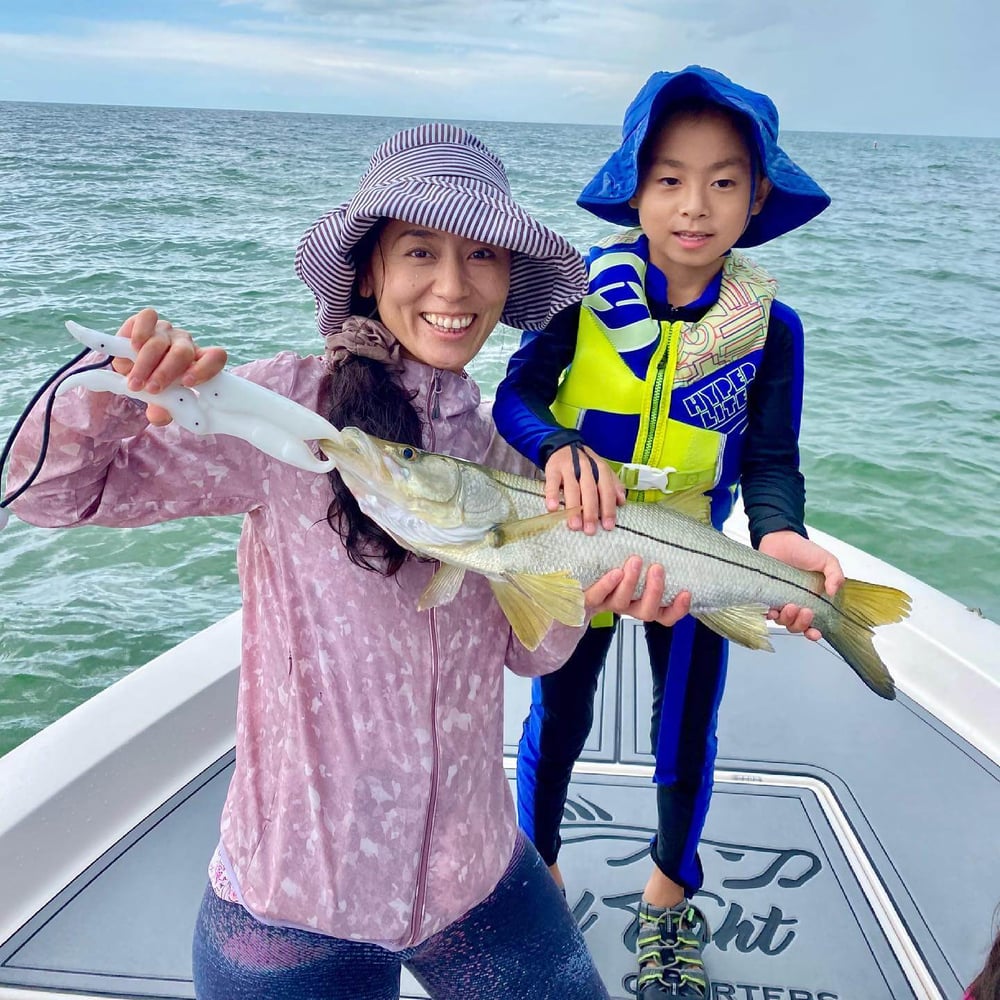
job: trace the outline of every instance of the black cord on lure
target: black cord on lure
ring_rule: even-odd
[[[15,423],[0,453],[0,478],[6,465],[15,439],[32,410],[50,388],[57,388],[67,378],[78,371],[90,371],[107,367],[111,361],[109,357],[100,362],[70,371],[92,351],[88,348],[78,354],[56,371],[35,393]],[[50,436],[51,415],[56,395],[54,390],[46,402],[43,434],[39,456],[33,469],[25,481],[16,490],[0,499],[0,530],[5,526],[9,518],[9,514],[6,508],[26,491],[39,475],[45,459]]]

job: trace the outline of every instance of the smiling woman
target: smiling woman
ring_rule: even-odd
[[[408,356],[421,359],[435,367],[459,373],[474,358],[499,321],[510,285],[510,251],[453,234],[416,227],[398,220],[391,220],[383,227],[374,253],[358,288],[363,296],[375,299],[381,320],[392,331]]]
[[[500,1000],[607,997],[572,915],[533,847],[518,832],[501,754],[503,667],[531,675],[553,670],[566,659],[583,630],[555,624],[532,654],[516,640],[485,579],[469,579],[454,602],[421,614],[416,601],[434,575],[434,565],[412,557],[365,519],[339,482],[282,464],[233,436],[189,436],[170,423],[168,412],[126,398],[78,389],[59,396],[52,410],[52,436],[41,476],[13,506],[19,517],[37,524],[135,526],[187,515],[245,513],[239,553],[243,622],[236,764],[195,932],[194,971],[198,997],[390,998],[398,996],[401,965],[409,967],[432,997],[487,996]],[[566,241],[528,216],[512,198],[501,161],[473,135],[455,126],[431,124],[402,131],[377,149],[353,199],[324,215],[300,241],[295,267],[316,298],[326,354],[302,359],[288,352],[241,369],[241,374],[321,413],[379,435],[516,472],[531,469],[498,436],[476,386],[464,370],[499,321],[538,330],[582,291],[583,261]],[[133,389],[199,384],[221,370],[225,352],[196,345],[190,335],[145,309],[122,325],[137,358],[113,361]],[[661,606],[663,570],[651,570],[641,599],[632,602],[641,561],[632,560],[585,591],[587,611],[611,610],[664,621],[679,613]],[[15,441],[10,484],[15,490],[34,466],[46,419],[39,410]]]

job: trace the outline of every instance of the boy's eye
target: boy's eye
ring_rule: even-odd
[[[731,188],[735,185],[735,181],[731,179],[720,179],[715,181],[715,185],[720,188],[725,189]]]
[[[671,177],[662,177],[660,180],[660,184],[667,186],[675,186],[679,184],[680,180],[675,177]]]

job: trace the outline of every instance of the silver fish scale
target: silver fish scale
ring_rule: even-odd
[[[769,607],[793,603],[814,609],[819,627],[833,608],[824,596],[814,593],[821,575],[798,570],[735,541],[664,504],[631,503],[619,509],[616,528],[589,536],[580,531],[570,531],[563,521],[554,519],[551,527],[543,527],[526,537],[509,539],[501,523],[489,540],[461,547],[421,547],[429,555],[494,577],[519,573],[542,574],[565,571],[586,587],[634,554],[642,557],[646,568],[656,562],[664,566],[666,577],[664,604],[673,600],[683,589],[691,592],[693,612],[756,604]],[[508,497],[519,518],[534,518],[544,511],[542,484],[532,480],[463,464],[464,490],[471,496],[482,496],[491,491],[475,479],[489,477]]]

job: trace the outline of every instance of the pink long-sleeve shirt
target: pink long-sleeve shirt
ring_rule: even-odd
[[[246,513],[237,559],[244,603],[235,769],[222,817],[221,842],[230,876],[246,908],[268,921],[400,949],[427,939],[484,899],[496,885],[511,858],[517,824],[502,760],[503,666],[528,676],[554,670],[568,657],[583,630],[555,626],[534,654],[517,643],[484,578],[470,574],[452,603],[421,613],[415,605],[437,565],[411,560],[390,580],[353,565],[325,517],[333,493],[327,477],[294,469],[227,435],[198,438],[174,426],[154,428],[145,420],[144,407],[123,397],[77,389],[57,399],[44,474],[13,507],[19,518],[44,527],[89,524],[131,527],[189,515]],[[528,475],[529,465],[499,438],[473,380],[407,361],[402,378],[425,417],[425,447]],[[323,359],[285,354],[240,369],[238,373],[318,411],[325,412]],[[42,428],[40,407],[19,436],[12,456],[11,487],[24,480],[37,457]]]

